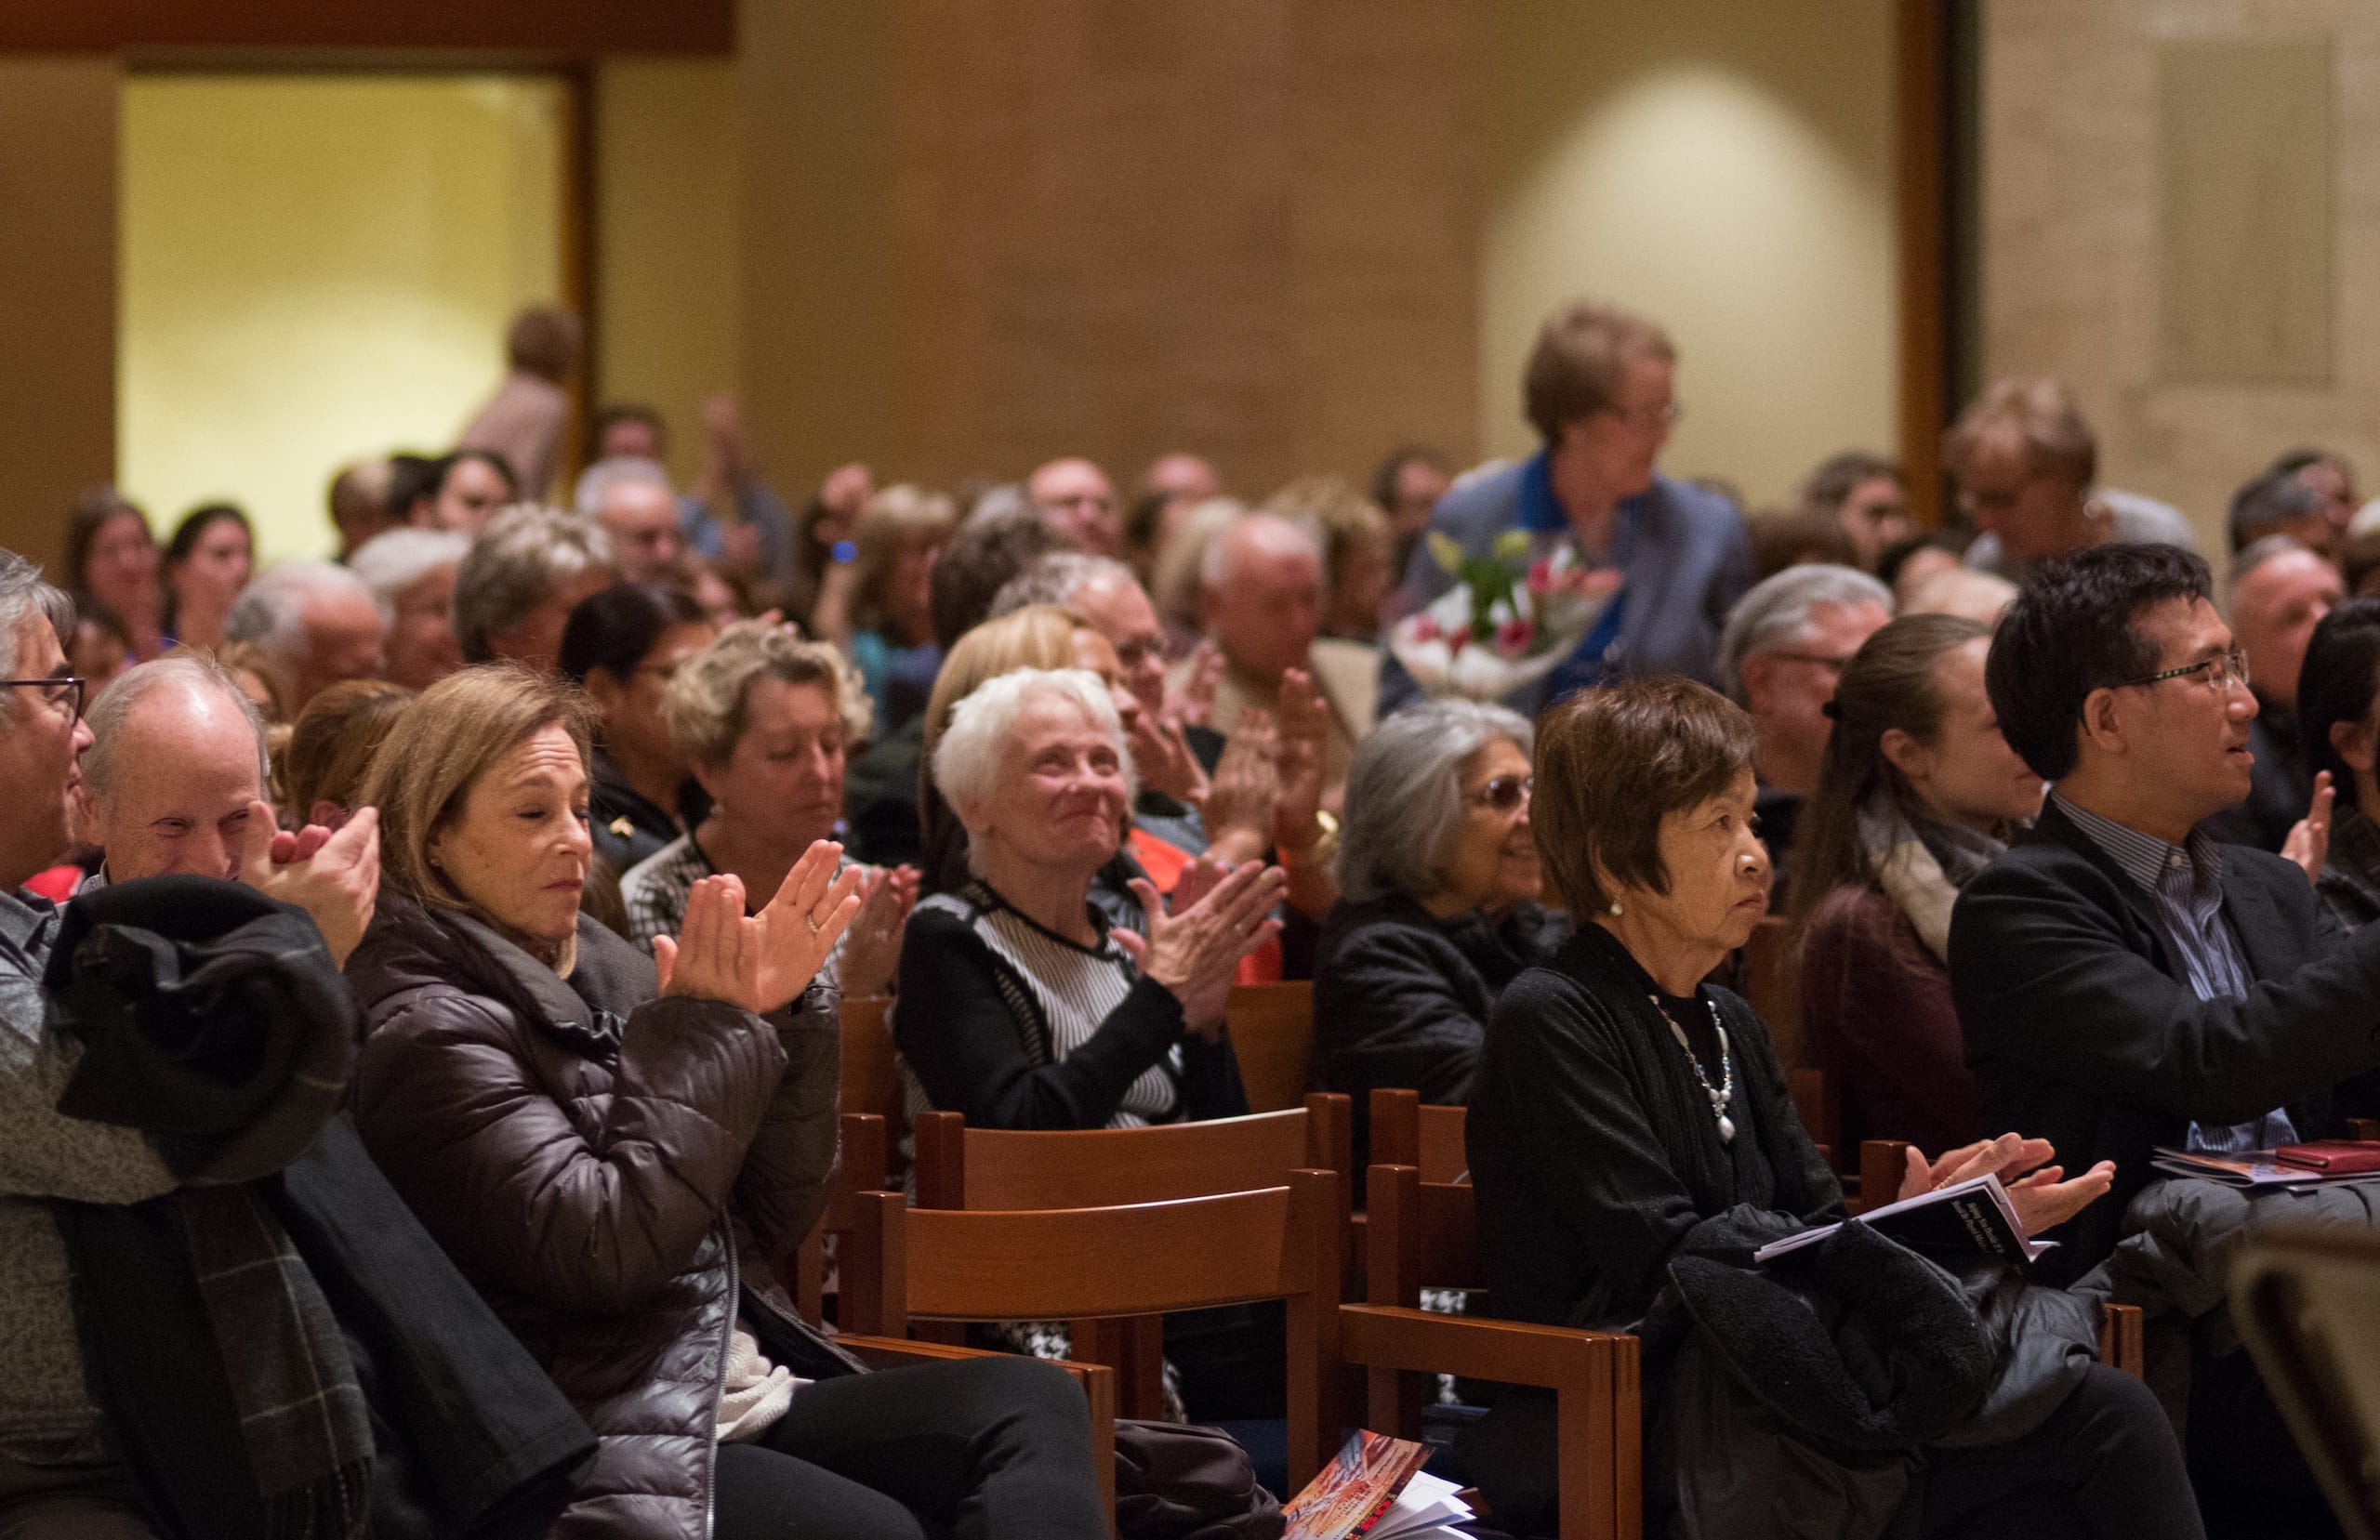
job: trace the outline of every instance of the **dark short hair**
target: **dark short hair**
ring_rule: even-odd
[[[1447,460],[1440,453],[1427,446],[1413,444],[1397,447],[1376,467],[1372,480],[1372,495],[1374,503],[1385,511],[1395,507],[1398,483],[1408,464],[1420,463],[1443,475],[1448,473]]]
[[[707,623],[710,618],[700,603],[684,589],[659,583],[621,583],[601,590],[575,605],[565,625],[557,659],[559,673],[575,684],[584,684],[589,672],[601,668],[624,684],[669,628],[676,625]]]
[[[2306,651],[2297,686],[2298,728],[2305,760],[2314,771],[2330,770],[2339,804],[2358,808],[2356,777],[2332,743],[2332,728],[2339,722],[2362,723],[2371,719],[2375,694],[2380,694],[2380,598],[2351,598],[2329,612],[2314,628]],[[2380,809],[2358,809],[2368,816],[2380,816]]]
[[[1922,551],[1931,549],[1941,550],[1962,558],[1975,540],[1975,532],[1967,529],[1936,529],[1911,535],[1885,546],[1879,557],[1875,575],[1888,587],[1896,587],[1901,571],[1911,558]]]
[[[1986,687],[2004,739],[2030,769],[2046,781],[2058,782],[2075,769],[2084,702],[2095,691],[2116,687],[2157,669],[2158,649],[2135,626],[2143,610],[2169,599],[2212,599],[2210,569],[2195,552],[2163,543],[2105,545],[2043,562],[2003,617],[1987,658]]]
[[[1606,912],[1612,900],[1595,868],[1620,885],[1666,893],[1670,880],[1658,842],[1663,818],[1723,794],[1752,764],[1757,739],[1750,714],[1712,689],[1681,677],[1665,677],[1629,681],[1576,694],[1540,717],[1533,757],[1535,786],[1531,813],[1536,841],[1546,875],[1573,915],[1583,918]]]
[[[656,449],[667,449],[667,424],[657,409],[641,401],[615,401],[602,406],[594,415],[588,426],[587,443],[588,464],[601,457],[596,452],[609,428],[621,423],[637,423],[648,428],[654,437]]]
[[[64,570],[66,591],[79,593],[86,589],[89,560],[100,532],[119,518],[130,517],[139,521],[143,534],[154,542],[142,510],[111,486],[100,485],[87,489],[78,496],[69,517]]]
[[[2288,525],[2322,513],[2323,500],[2291,471],[2269,470],[2250,480],[2236,491],[2228,506],[2228,528],[2230,549],[2236,554],[2273,533],[2285,533]]]
[[[443,456],[436,463],[434,476],[422,494],[433,496],[442,494],[449,479],[460,465],[470,460],[480,461],[495,470],[504,482],[509,498],[517,498],[519,490],[518,479],[508,459],[499,451],[484,448],[461,448]]]
[[[946,654],[960,638],[985,619],[1000,588],[1039,556],[1072,546],[1035,512],[1023,510],[961,522],[937,559],[930,579],[930,616],[937,643]]]
[[[237,523],[253,543],[253,527],[246,514],[236,505],[225,501],[197,506],[185,515],[174,531],[165,555],[165,565],[169,569],[178,566],[193,555],[199,543],[213,525],[227,521]]]
[[[1906,475],[1899,462],[1869,452],[1855,450],[1836,454],[1816,467],[1802,485],[1801,500],[1805,507],[1831,514],[1838,513],[1854,491],[1870,480],[1888,479],[1906,487]]]
[[[445,456],[427,455],[410,452],[396,452],[388,456],[390,471],[387,507],[388,516],[401,522],[409,520],[413,505],[422,497],[431,496],[442,483],[446,467]]]

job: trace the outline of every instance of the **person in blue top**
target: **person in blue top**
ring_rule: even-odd
[[[1565,663],[1503,702],[1527,715],[1585,686],[1620,677],[1679,673],[1708,683],[1714,677],[1718,638],[1726,614],[1752,582],[1752,556],[1742,519],[1723,497],[1658,474],[1654,466],[1679,412],[1672,396],[1675,349],[1659,327],[1617,308],[1581,301],[1564,306],[1542,323],[1524,374],[1526,413],[1544,441],[1540,452],[1522,462],[1465,477],[1439,500],[1429,525],[1473,556],[1485,554],[1508,529],[1528,533],[1534,559],[1567,542],[1591,568],[1618,568],[1623,584]],[[1452,585],[1424,541],[1412,557],[1395,612],[1410,614]],[[1383,649],[1379,707],[1382,715],[1419,697],[1420,686]]]

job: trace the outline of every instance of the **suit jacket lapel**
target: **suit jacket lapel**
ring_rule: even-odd
[[[2237,862],[2227,862],[2222,882],[2223,910],[2240,941],[2248,967],[2251,981],[2287,976],[2306,960],[2307,949],[2278,922],[2278,913],[2271,904],[2263,902],[2254,884],[2240,874]]]
[[[2150,895],[2133,880],[2096,841],[2060,809],[2055,800],[2047,800],[2035,824],[2034,836],[2060,843],[2090,862],[2117,891],[2149,938],[2153,963],[2171,977],[2177,977],[2162,920]]]

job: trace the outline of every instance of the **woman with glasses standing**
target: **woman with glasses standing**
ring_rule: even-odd
[[[1338,863],[1342,897],[1327,916],[1316,960],[1316,1059],[1321,1088],[1350,1093],[1355,1104],[1359,1169],[1368,1151],[1368,1093],[1374,1087],[1414,1088],[1427,1103],[1464,1103],[1488,1017],[1505,983],[1552,954],[1569,932],[1567,918],[1538,906],[1542,881],[1530,816],[1530,725],[1510,709],[1445,698],[1410,707],[1382,721],[1358,752],[1351,768]]]

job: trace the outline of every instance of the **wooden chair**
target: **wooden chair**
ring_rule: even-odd
[[[1343,1094],[1312,1093],[1293,1111],[1122,1130],[1025,1131],[968,1128],[958,1112],[926,1112],[917,1119],[916,1203],[921,1208],[1018,1211],[1102,1207],[1170,1201],[1283,1186],[1296,1169],[1328,1170],[1339,1183],[1333,1209],[1344,1231],[1349,1222],[1346,1176],[1352,1162],[1349,1099]],[[1162,1317],[1076,1320],[1069,1323],[1075,1351],[1091,1361],[1117,1365],[1123,1415],[1162,1416]],[[1353,1236],[1342,1233],[1342,1257],[1353,1247]],[[928,1324],[919,1331],[941,1340],[939,1328]]]
[[[890,996],[845,998],[840,1005],[841,1054],[839,1106],[844,1113],[872,1113],[885,1120],[889,1135],[895,1142],[906,1130],[906,1092],[889,1020]]]
[[[856,1194],[888,1188],[889,1140],[884,1118],[873,1113],[843,1113],[840,1120],[840,1162],[826,1208],[816,1228],[798,1244],[786,1266],[786,1283],[801,1316],[813,1325],[823,1324],[826,1236],[848,1233],[853,1222]]]
[[[1368,1106],[1371,1165],[1414,1165],[1421,1171],[1424,1182],[1450,1183],[1459,1180],[1469,1168],[1464,1140],[1465,1108],[1421,1103],[1417,1091],[1411,1089],[1377,1087],[1369,1092]]]
[[[1787,921],[1781,916],[1770,915],[1758,921],[1744,949],[1745,998],[1768,1030],[1778,1061],[1790,1069],[1804,1060],[1806,1039],[1798,979],[1792,965]]]
[[[1226,998],[1225,1020],[1251,1110],[1260,1112],[1297,1109],[1311,1082],[1313,1057],[1313,1007],[1310,980],[1234,986]]]
[[[865,1193],[841,1264],[846,1307],[854,1328],[865,1336],[901,1336],[919,1322],[1143,1317],[1276,1298],[1288,1302],[1289,1480],[1299,1488],[1317,1471],[1342,1437],[1337,1372],[1341,1270],[1338,1173],[1299,1170],[1287,1186],[1162,1203],[1060,1210],[1008,1211],[909,1208],[899,1193]]]

